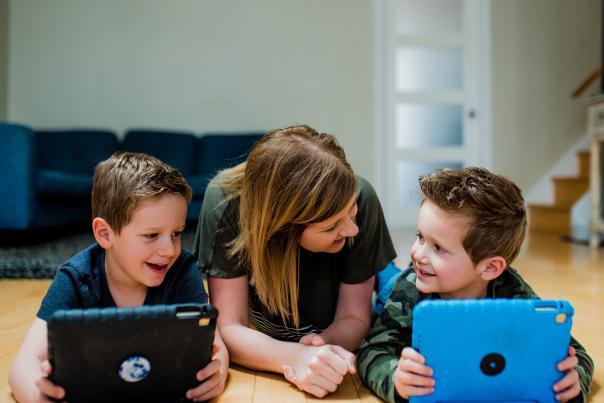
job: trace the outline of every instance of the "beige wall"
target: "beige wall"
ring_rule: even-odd
[[[0,87],[0,113],[6,105],[8,118],[38,127],[95,126],[112,128],[119,132],[135,126],[187,129],[199,132],[218,130],[259,130],[303,122],[337,135],[357,172],[373,180],[373,13],[371,0],[219,0],[179,0],[173,3],[160,0],[17,0],[13,0],[10,9],[8,93]],[[492,0],[491,10],[492,66],[493,168],[513,178],[526,192],[585,131],[583,102],[569,99],[570,90],[600,62],[600,0]],[[0,39],[0,58],[5,53]],[[3,9],[9,0],[0,0]]]
[[[9,0],[0,0],[0,120],[5,120],[7,116],[6,112],[7,108],[7,84],[8,80],[7,71],[8,70],[7,65],[8,34],[9,30],[8,25]]]
[[[11,3],[9,118],[35,126],[101,126],[120,131],[135,126],[187,129],[199,132],[219,130],[260,130],[303,122],[337,135],[357,172],[370,178],[373,174],[372,119],[372,1],[324,0],[287,1],[279,0],[179,0],[175,2],[160,0],[58,0],[52,1],[16,0]]]
[[[600,0],[492,0],[492,42],[493,168],[515,180],[524,190],[528,190],[557,160],[572,145],[585,133],[586,119],[584,103],[580,100],[571,100],[569,95],[573,88],[591,71],[600,64]]]

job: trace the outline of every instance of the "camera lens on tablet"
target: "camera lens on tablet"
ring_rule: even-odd
[[[505,361],[504,357],[500,354],[496,353],[492,353],[487,355],[481,360],[480,367],[482,372],[487,375],[492,376],[500,374],[504,370],[505,366]]]

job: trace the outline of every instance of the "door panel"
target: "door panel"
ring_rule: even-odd
[[[482,50],[487,44],[480,34],[482,28],[480,18],[488,2],[480,0],[385,0],[378,7],[381,44],[380,59],[377,71],[384,75],[375,80],[380,86],[377,112],[378,128],[380,192],[390,227],[414,227],[420,199],[418,187],[418,177],[442,167],[460,168],[464,166],[481,164],[482,136],[479,132],[482,106],[483,76]]]

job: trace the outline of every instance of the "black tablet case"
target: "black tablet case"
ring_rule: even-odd
[[[184,396],[187,390],[198,385],[195,374],[211,360],[217,310],[209,304],[186,304],[181,305],[158,305],[129,308],[78,309],[57,311],[48,321],[48,333],[49,359],[53,367],[50,379],[67,390],[65,400],[70,402],[123,401],[175,401],[186,400]],[[130,357],[144,357],[150,366],[143,380],[128,383],[120,375],[120,366]]]

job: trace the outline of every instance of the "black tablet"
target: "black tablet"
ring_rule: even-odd
[[[194,375],[211,360],[217,310],[208,304],[147,305],[135,308],[115,308],[60,310],[53,314],[48,322],[48,353],[53,369],[50,379],[67,390],[65,400],[71,402],[126,401],[184,401],[186,391],[199,384]]]

